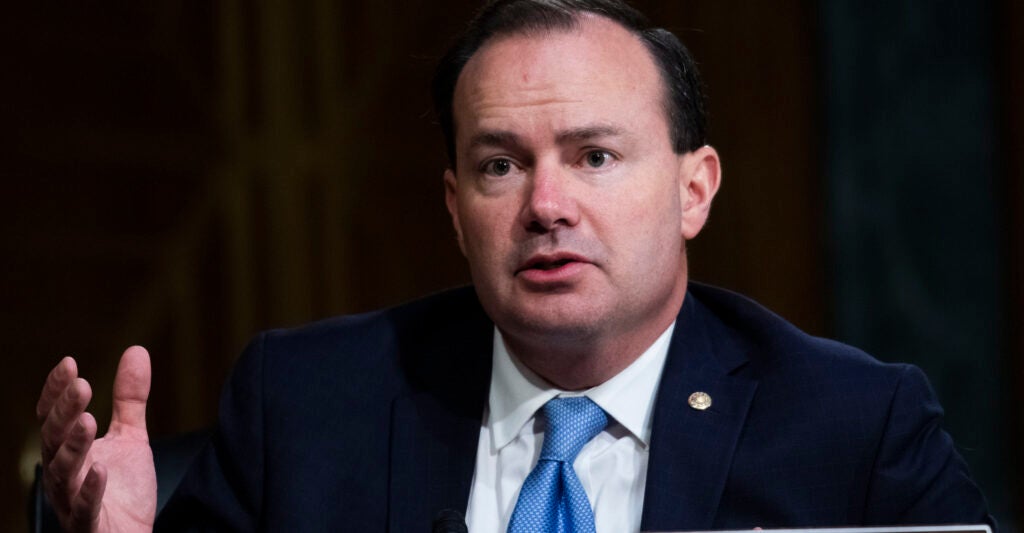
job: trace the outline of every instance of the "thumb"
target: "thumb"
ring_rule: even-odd
[[[149,355],[145,348],[138,346],[133,346],[125,350],[120,361],[114,381],[113,394],[113,410],[111,424],[111,430],[118,426],[125,426],[146,431],[146,406],[151,384],[151,365]]]

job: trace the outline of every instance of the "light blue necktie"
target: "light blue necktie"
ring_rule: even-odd
[[[588,498],[573,467],[573,462],[583,446],[604,429],[608,421],[605,412],[589,398],[584,397],[554,398],[544,405],[542,409],[547,421],[547,425],[540,457],[537,464],[525,480],[509,523],[508,533],[595,533],[595,520]]]

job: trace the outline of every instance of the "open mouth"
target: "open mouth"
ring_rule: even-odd
[[[534,269],[547,271],[548,270],[553,270],[575,261],[572,259],[566,258],[553,261],[543,261],[534,263],[529,266],[528,265],[528,269]]]

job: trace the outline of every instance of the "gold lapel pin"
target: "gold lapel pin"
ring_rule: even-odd
[[[712,399],[707,393],[698,391],[691,394],[688,399],[688,403],[691,408],[702,411],[708,409],[712,404]]]

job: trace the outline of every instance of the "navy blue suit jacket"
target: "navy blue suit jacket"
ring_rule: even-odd
[[[677,321],[656,402],[642,522],[643,530],[960,523],[989,521],[984,501],[941,423],[942,412],[923,374],[915,366],[884,364],[851,347],[807,335],[747,298],[692,282]],[[165,529],[307,531],[426,531],[439,509],[466,509],[489,382],[493,325],[482,310],[471,287],[447,292],[388,310],[328,320],[297,329],[264,333],[252,342],[238,364],[223,396],[218,428],[210,447],[202,452],[157,524]],[[713,406],[701,412],[688,406],[688,397],[698,390],[711,395]]]

